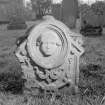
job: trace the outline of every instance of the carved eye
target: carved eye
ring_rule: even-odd
[[[61,44],[60,43],[56,43],[57,46],[61,46]]]
[[[40,46],[41,44],[41,42],[36,42],[36,46]]]
[[[36,41],[36,46],[40,46],[42,42],[41,41],[41,36],[39,36]]]

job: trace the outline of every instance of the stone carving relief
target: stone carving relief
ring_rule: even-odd
[[[55,19],[50,19],[47,21],[41,22],[41,23],[34,27],[32,29],[29,34],[28,38],[17,48],[16,53],[17,58],[19,59],[24,77],[27,81],[29,88],[34,87],[40,87],[43,89],[53,89],[57,88],[57,89],[67,84],[68,83],[77,85],[78,84],[79,76],[79,59],[82,54],[83,54],[84,50],[82,47],[82,42],[81,38],[82,36],[77,33],[75,33],[68,29],[68,27],[61,22]],[[30,83],[28,82],[31,81]]]

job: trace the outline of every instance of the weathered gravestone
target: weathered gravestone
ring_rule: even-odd
[[[62,2],[63,3],[53,4],[52,7],[52,13],[55,18],[61,21],[66,24],[69,28],[75,28],[76,24],[76,21],[78,17],[78,0],[61,0]]]
[[[28,36],[20,45],[17,49],[16,51],[16,55],[19,60],[21,64],[22,71],[24,75],[24,77],[27,81],[26,83],[26,87],[30,89],[34,87],[40,88],[48,90],[53,89],[58,89],[67,84],[73,84],[77,86],[78,85],[79,73],[79,58],[84,51],[82,47],[82,42],[80,34],[77,33],[77,34],[68,29],[68,27],[61,22],[57,20],[50,16],[51,17],[48,16],[44,21],[37,25],[33,27],[32,28],[29,32]]]
[[[76,24],[76,22],[78,15],[78,0],[63,0],[62,3],[62,8],[63,18],[63,22],[70,28],[75,28]]]
[[[11,20],[9,24],[7,25],[7,29],[10,30],[24,29],[28,28],[27,27],[27,23],[26,25],[24,18],[23,20],[20,16],[14,16]]]

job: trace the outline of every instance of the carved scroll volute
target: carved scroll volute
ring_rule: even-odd
[[[34,27],[33,28],[30,32],[28,37],[25,41],[25,45],[24,43],[21,44],[16,53],[17,56],[19,60],[23,59],[24,63],[21,63],[22,70],[24,74],[24,75],[28,75],[29,73],[31,80],[33,80],[35,85],[35,82],[37,85],[45,89],[55,88],[59,88],[67,84],[68,83],[76,84],[78,80],[79,76],[79,58],[82,53],[83,53],[83,49],[81,44],[79,44],[77,40],[74,40],[72,36],[74,33],[69,30],[67,26],[66,26],[61,22],[57,20],[53,19],[50,19],[52,20],[45,21]],[[20,54],[24,52],[26,52],[27,53],[22,55]],[[36,86],[32,84],[32,88]],[[25,76],[26,79],[28,79],[29,78]],[[27,57],[27,61],[26,59]]]

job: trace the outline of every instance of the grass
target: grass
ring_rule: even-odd
[[[52,98],[46,97],[40,97],[27,95],[22,96],[24,95],[17,95],[17,96],[9,94],[2,94],[1,92],[0,97],[1,95],[0,99],[0,103],[2,103],[2,105],[12,105],[10,104],[15,105],[75,105],[73,104],[74,102],[75,104],[76,105],[78,105],[77,102],[79,100],[75,100],[77,99],[73,96],[65,97],[67,96],[62,96],[58,98],[56,98],[50,97]]]

